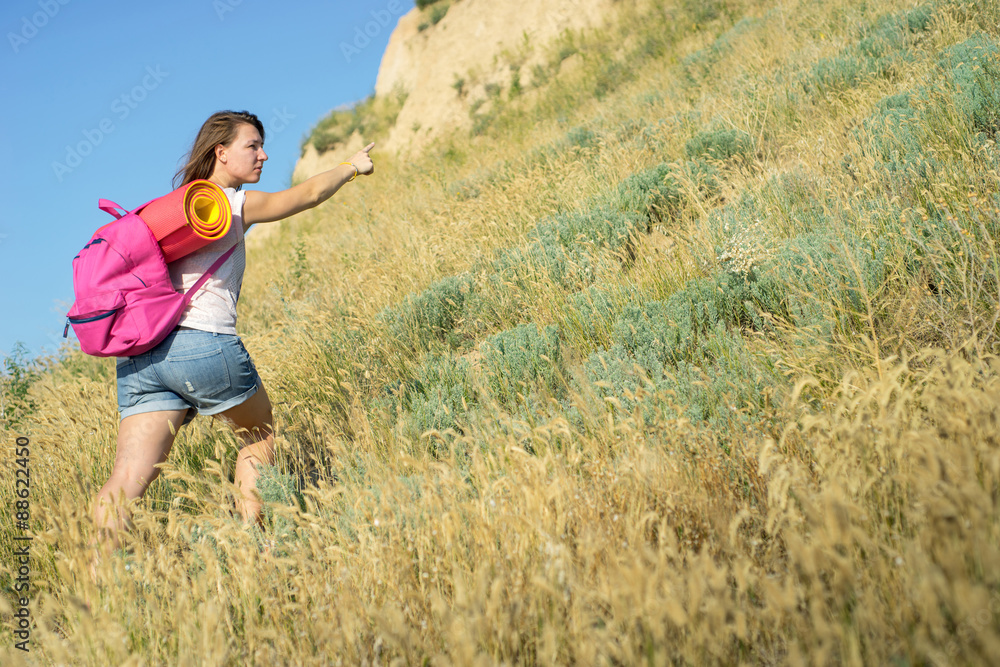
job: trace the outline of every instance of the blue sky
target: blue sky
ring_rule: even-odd
[[[71,261],[97,228],[112,218],[97,209],[98,198],[109,198],[129,209],[171,191],[171,179],[204,120],[217,109],[250,110],[265,122],[267,160],[258,189],[271,192],[288,187],[303,137],[329,111],[372,94],[381,56],[399,17],[413,8],[413,0],[355,0],[351,3],[314,0],[177,0],[168,3],[137,0],[5,0],[0,5],[0,156],[0,358],[20,340],[35,355],[59,351],[67,311],[73,300]]]

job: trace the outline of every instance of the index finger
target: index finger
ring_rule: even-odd
[[[370,144],[362,149],[366,153],[370,151],[374,148],[375,144],[375,142],[371,142]]]

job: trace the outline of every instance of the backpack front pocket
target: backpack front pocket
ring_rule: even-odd
[[[81,349],[86,353],[99,356],[120,356],[118,353],[133,345],[139,338],[138,330],[130,316],[124,311],[125,299],[120,291],[97,295],[78,301],[67,315],[80,343]]]

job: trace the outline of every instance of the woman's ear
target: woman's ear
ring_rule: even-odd
[[[224,165],[227,161],[225,147],[221,143],[216,145],[215,150],[215,154],[217,161],[222,162]]]

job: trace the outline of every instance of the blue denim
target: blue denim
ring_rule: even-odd
[[[122,418],[141,413],[164,410],[189,410],[185,423],[194,418],[195,414],[212,415],[221,413],[246,401],[263,385],[248,353],[237,335],[212,333],[193,329],[177,328],[154,349],[133,357],[119,358],[117,364],[118,407]]]

